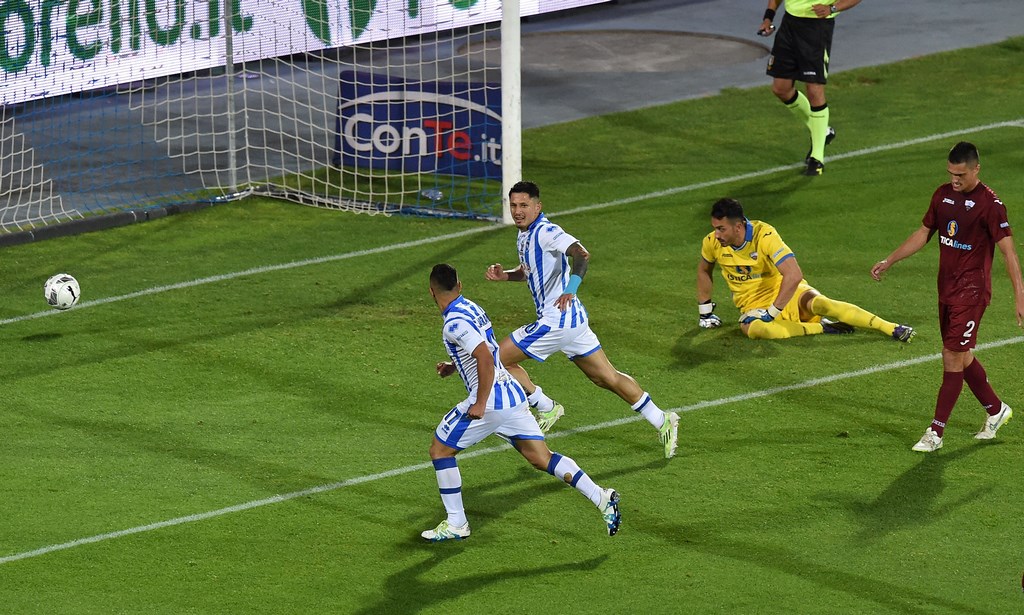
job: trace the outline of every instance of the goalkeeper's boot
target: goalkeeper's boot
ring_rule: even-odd
[[[825,145],[828,146],[834,139],[836,135],[836,132],[833,127],[829,126],[828,131],[825,138]],[[809,149],[805,157],[804,162],[806,165],[811,159],[812,149]]]
[[[432,542],[439,542],[449,540],[460,540],[466,538],[470,535],[470,527],[467,521],[463,526],[453,526],[449,524],[447,520],[443,520],[435,529],[423,531],[420,535],[425,539]]]
[[[854,332],[855,330],[853,326],[840,321],[833,321],[826,318],[821,318],[821,324],[823,328],[823,333],[828,334],[849,334]]]
[[[938,436],[929,426],[921,439],[912,447],[912,451],[925,452],[932,452],[942,448],[942,437]]]
[[[905,325],[897,325],[892,334],[893,338],[898,341],[908,343],[913,339],[917,332],[912,327]]]
[[[564,414],[564,407],[560,404],[555,402],[551,410],[547,411],[537,411],[537,419],[542,433],[547,433]]]
[[[801,173],[806,176],[819,176],[823,174],[824,167],[824,163],[814,158],[809,158],[806,164],[806,169]]]
[[[678,422],[679,418],[677,413],[673,412],[669,412],[664,414],[664,420],[663,424],[659,430],[659,439],[664,444],[665,450],[665,458],[669,459],[675,456],[677,447],[677,442]]]
[[[621,514],[619,508],[619,494],[613,489],[602,489],[600,503],[598,507],[602,514],[607,527],[608,535],[613,536],[617,533],[621,522]]]
[[[1001,403],[1001,409],[997,414],[988,416],[981,430],[975,436],[976,439],[983,440],[994,439],[999,428],[1009,421],[1013,415],[1012,409],[1005,403]]]

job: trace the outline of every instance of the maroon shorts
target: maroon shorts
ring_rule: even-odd
[[[978,329],[987,305],[952,305],[939,303],[939,323],[944,349],[956,352],[962,352],[975,348],[977,341]]]

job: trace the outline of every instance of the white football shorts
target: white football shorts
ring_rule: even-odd
[[[442,443],[456,450],[463,450],[481,441],[493,433],[509,442],[519,439],[528,440],[545,440],[536,419],[530,411],[526,402],[512,408],[497,410],[487,410],[481,419],[470,419],[466,413],[471,405],[468,400],[464,400],[444,416],[435,430],[435,437]]]
[[[586,323],[570,328],[554,328],[539,321],[519,328],[511,334],[511,340],[525,354],[531,358],[542,362],[557,351],[563,352],[570,360],[591,354],[602,347],[596,335]]]

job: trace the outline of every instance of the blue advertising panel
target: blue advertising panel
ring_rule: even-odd
[[[415,173],[438,173],[485,179],[501,179],[501,97],[499,84],[422,82],[389,78],[385,76],[348,70],[341,73],[334,164]]]

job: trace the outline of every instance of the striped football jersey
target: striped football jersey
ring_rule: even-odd
[[[526,281],[534,300],[538,320],[553,328],[575,327],[587,322],[587,313],[577,296],[563,313],[554,303],[563,294],[571,274],[568,258],[564,252],[578,240],[541,214],[528,229],[519,231],[517,245],[520,262],[526,274]]]
[[[493,387],[489,394],[487,405],[487,410],[500,410],[517,406],[526,400],[527,395],[521,386],[504,367],[499,358],[499,346],[494,335],[490,320],[482,308],[473,302],[460,295],[447,306],[442,315],[444,319],[442,334],[443,342],[449,356],[465,385],[470,403],[476,402],[478,393],[478,380],[477,361],[472,355],[474,350],[482,343],[486,343],[493,357],[495,366],[495,377]]]

